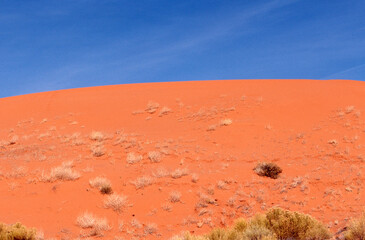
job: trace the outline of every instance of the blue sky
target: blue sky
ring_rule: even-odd
[[[52,90],[92,86],[129,83],[224,79],[260,79],[264,78],[277,79],[344,79],[365,80],[365,0],[254,0],[248,1],[218,0],[147,0],[16,0],[0,0],[0,97],[10,96]]]

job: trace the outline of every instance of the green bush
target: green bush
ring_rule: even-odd
[[[7,225],[0,223],[0,240],[36,240],[36,230],[27,228],[20,223],[18,223],[11,225]]]

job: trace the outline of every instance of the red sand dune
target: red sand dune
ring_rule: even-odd
[[[276,206],[309,214],[329,225],[333,233],[344,226],[350,218],[359,216],[365,202],[365,115],[365,83],[353,81],[274,80],[231,81],[212,81],[138,84],[83,88],[33,94],[0,99],[0,222],[9,223],[20,222],[29,227],[34,227],[44,232],[45,238],[72,239],[89,234],[88,229],[82,229],[76,222],[78,217],[86,211],[98,217],[107,219],[111,229],[103,232],[105,239],[111,239],[115,236],[127,239],[166,239],[185,230],[201,234],[214,227],[223,227],[239,217],[248,217]],[[89,180],[98,176],[105,177],[111,181],[113,192],[127,197],[127,202],[119,213],[105,207],[104,202],[109,196],[90,186]],[[276,180],[256,175],[252,168],[260,161],[276,162],[284,171]],[[66,169],[79,173],[80,177],[74,180],[49,179],[51,169],[73,160]],[[145,175],[151,184],[138,189],[134,181]],[[127,163],[127,156],[130,152],[143,157],[140,161],[137,156],[134,163]],[[90,138],[93,131],[102,132],[102,139],[94,140]],[[94,149],[102,151],[104,155],[97,157],[92,154]],[[177,192],[176,202],[172,202],[170,196],[172,192]],[[153,153],[158,157],[154,162],[147,157]],[[205,205],[207,199],[212,201]]]

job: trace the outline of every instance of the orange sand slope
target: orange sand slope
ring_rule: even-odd
[[[249,217],[274,206],[307,213],[329,225],[333,232],[344,226],[349,218],[359,216],[365,202],[365,115],[365,82],[348,81],[274,80],[267,81],[259,80],[238,81],[215,81],[137,84],[86,88],[41,93],[0,99],[0,222],[11,223],[19,221],[44,232],[45,238],[70,239],[89,236],[110,239],[166,239],[185,230],[197,233],[203,233],[214,227],[223,227],[239,217]],[[259,161],[276,162],[284,171],[277,180],[258,176],[252,170]],[[114,195],[103,194],[88,182],[96,177],[103,177],[110,181]],[[100,229],[94,232],[81,217],[86,211],[96,218],[88,224]]]

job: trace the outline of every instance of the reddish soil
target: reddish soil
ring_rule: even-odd
[[[108,220],[111,230],[102,232],[105,239],[111,239],[115,236],[125,239],[165,239],[186,230],[196,233],[204,233],[215,227],[228,226],[237,217],[248,217],[276,206],[309,214],[329,225],[333,233],[345,225],[350,218],[359,216],[365,203],[365,83],[352,81],[270,80],[212,81],[136,84],[73,89],[18,96],[0,99],[0,222],[9,223],[19,222],[44,232],[45,238],[74,239],[88,234],[89,229],[83,229],[76,224],[77,218],[86,211]],[[127,197],[129,203],[119,212],[104,207],[104,202],[108,195],[104,195],[89,185],[89,180],[101,175],[111,181],[113,192]],[[79,172],[80,178],[73,180],[50,180],[45,177],[52,169],[68,161],[73,161],[73,170]],[[257,163],[263,161],[276,163],[284,170],[277,180],[258,176],[253,170]],[[132,182],[142,176],[148,176],[152,183],[138,190]],[[127,163],[127,153],[144,156],[142,160],[133,164]],[[147,156],[152,150],[160,154],[159,162],[152,162]],[[180,201],[171,203],[169,196],[174,191],[181,193]],[[105,154],[97,158],[92,152],[96,145],[100,145]],[[101,132],[103,137],[100,141],[89,138],[93,131]],[[145,227],[153,222],[152,233]],[[137,226],[133,220],[137,220],[141,226]],[[209,198],[211,203],[202,203]]]

